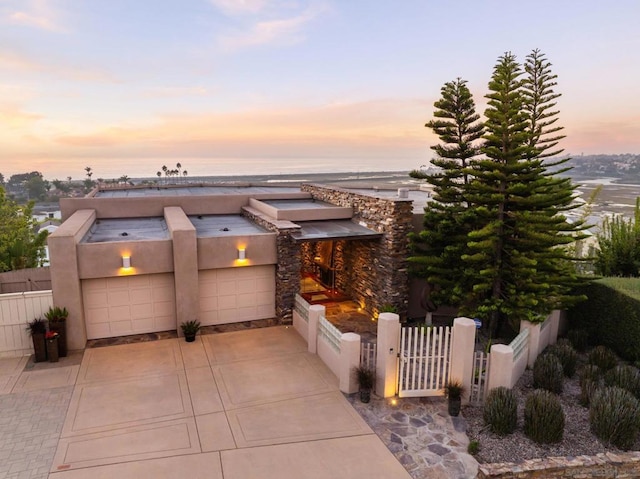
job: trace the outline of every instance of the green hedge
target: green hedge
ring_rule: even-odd
[[[585,295],[589,299],[579,303],[568,310],[568,318],[571,329],[586,329],[589,333],[591,344],[602,344],[612,349],[621,357],[630,361],[640,361],[640,278],[604,278],[592,282],[578,289],[575,293]]]

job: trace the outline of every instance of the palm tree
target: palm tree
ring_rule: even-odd
[[[157,171],[157,173],[156,173],[159,179],[160,181],[161,179],[162,173],[161,171]]]
[[[181,164],[179,161],[176,165],[177,169],[177,175],[179,179],[181,175]]]

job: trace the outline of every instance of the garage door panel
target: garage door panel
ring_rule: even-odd
[[[214,284],[218,281],[218,276],[216,270],[202,270],[204,271],[199,271],[199,282],[202,284]]]
[[[201,296],[200,301],[200,311],[208,311],[217,310],[218,308],[218,298],[216,297],[210,297],[202,298]]]
[[[274,293],[272,292],[265,292],[263,293],[256,293],[255,296],[256,304],[259,305],[269,305],[274,306]]]
[[[236,309],[235,309],[221,310],[218,311],[218,320],[219,324],[231,323],[241,321],[243,320],[238,319]]]
[[[106,278],[106,287],[108,290],[112,290],[129,289],[129,277],[115,277],[111,278]]]
[[[237,301],[236,303],[238,307],[248,306],[255,305],[256,303],[256,297],[254,292],[254,294],[248,293],[244,294],[241,294],[237,295]]]
[[[175,317],[175,307],[173,302],[165,301],[167,302],[161,302],[153,303],[153,308],[154,314],[164,316],[168,316],[170,315]]]
[[[87,323],[95,325],[104,323],[108,323],[109,319],[109,307],[104,307],[102,308],[92,308],[88,311],[91,313],[86,315],[87,319]]]
[[[220,296],[229,295],[235,295],[237,292],[237,283],[235,280],[229,281],[230,280],[225,280],[218,283],[218,293]]]
[[[239,294],[248,293],[254,293],[256,290],[256,282],[254,278],[249,279],[239,280],[237,283],[237,291]]]
[[[234,269],[236,279],[239,280],[253,279],[259,275],[263,275],[261,267],[243,267]]]
[[[212,311],[201,311],[200,314],[199,321],[200,321],[202,325],[206,325],[219,324],[218,319],[219,318],[217,309]]]
[[[91,279],[93,280],[83,282],[83,291],[85,294],[94,293],[100,293],[105,294],[106,286],[106,279]]]
[[[131,303],[130,299],[129,290],[119,290],[115,291],[111,290],[113,291],[108,291],[107,296],[107,301],[110,306],[115,306],[128,305]]]
[[[259,319],[264,319],[271,318],[275,316],[275,308],[272,304],[270,305],[257,305],[256,308],[256,318]]]
[[[133,289],[131,288],[148,289],[151,285],[151,281],[148,275],[138,275],[136,276],[128,276],[127,279],[128,284],[128,288]]]
[[[162,316],[158,317],[158,316],[154,317],[154,322],[153,326],[155,330],[160,331],[165,331],[169,330],[176,329],[176,321],[175,316],[171,315],[172,316]]]
[[[111,331],[110,326],[108,322],[104,322],[102,323],[92,324],[90,329],[95,337],[96,338],[103,338],[111,336]],[[88,329],[89,331],[89,326]]]
[[[144,304],[148,304],[152,302],[152,294],[150,289],[134,289],[130,291],[130,300],[131,304],[139,305]]]
[[[175,298],[175,291],[173,286],[167,285],[160,285],[156,287],[153,287],[152,292],[152,299],[155,303],[155,301],[167,301],[168,298]]]
[[[106,291],[91,291],[85,294],[85,302],[90,303],[94,307],[108,307],[108,302],[107,295]]]
[[[123,319],[129,320],[131,317],[130,305],[119,306],[109,307],[109,316],[111,321],[116,320],[125,320]]]
[[[176,329],[174,280],[172,274],[146,275],[84,280],[82,283],[85,314],[87,329],[87,338],[92,339],[153,332]]]
[[[174,279],[173,275],[169,274],[159,274],[155,275],[148,275],[151,285],[154,289],[158,287],[168,287],[174,290]]]
[[[235,281],[237,277],[237,270],[240,268],[226,268],[222,269],[216,270],[217,281],[218,283],[226,281]]]
[[[268,266],[261,266],[256,268],[256,273],[255,277],[258,278],[274,279],[274,267]]]
[[[221,310],[231,309],[235,309],[237,306],[237,298],[234,294],[233,296],[220,296],[218,299],[218,308]]]
[[[153,310],[153,305],[149,303],[144,304],[131,305],[131,318],[135,320],[140,320],[146,318],[153,318],[154,311]]]
[[[237,319],[246,321],[247,320],[255,319],[256,315],[256,307],[254,306],[247,306],[243,307],[239,307],[237,310]]]
[[[145,330],[152,329],[154,325],[154,321],[152,317],[148,317],[150,318],[134,319],[132,321],[132,326],[134,330]]]
[[[271,277],[261,278],[256,278],[255,289],[258,292],[269,292],[273,294],[275,291],[275,283],[274,278],[272,275]]]
[[[110,324],[110,329],[112,334],[117,335],[125,335],[129,334],[128,332],[132,330],[133,326],[131,321],[111,321]]]
[[[216,283],[200,283],[199,292],[200,298],[216,298],[218,294],[218,289]]]

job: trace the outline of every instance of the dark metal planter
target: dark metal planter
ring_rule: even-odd
[[[43,332],[41,333],[32,333],[31,335],[33,343],[34,351],[34,362],[42,362],[47,360],[47,354],[45,338],[45,333]]]
[[[46,345],[49,362],[58,362],[59,358],[59,345],[58,338],[50,339],[46,340]]]
[[[66,324],[66,320],[60,321],[49,321],[49,331],[57,332],[59,336],[57,341],[58,345],[58,352],[60,357],[67,357],[67,347]]]

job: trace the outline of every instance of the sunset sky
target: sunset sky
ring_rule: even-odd
[[[318,0],[0,0],[0,171],[4,176],[38,169],[47,178],[84,178],[84,166],[92,166],[95,178],[153,176],[163,166],[181,162],[190,175],[247,174],[268,172],[402,170],[428,163],[436,139],[426,128],[443,83],[459,76],[468,81],[481,113],[491,72],[499,55],[510,50],[522,61],[534,47],[544,51],[558,76],[559,106],[567,137],[562,144],[568,153],[640,153],[640,0],[563,0],[527,2],[508,0]]]

